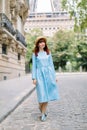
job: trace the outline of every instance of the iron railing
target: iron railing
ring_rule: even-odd
[[[17,34],[16,35],[16,40],[20,41],[26,48],[27,45],[25,41],[25,38],[19,31],[14,29],[12,24],[10,20],[8,18],[4,13],[0,13],[0,27],[5,27],[8,31],[9,32],[13,35]]]
[[[16,33],[14,28],[13,27],[12,23],[11,22],[8,18],[4,13],[0,13],[0,25],[1,27],[5,27],[12,35],[16,35],[14,34]]]
[[[16,32],[16,40],[20,41],[26,48],[27,45],[25,41],[25,38],[17,29]]]

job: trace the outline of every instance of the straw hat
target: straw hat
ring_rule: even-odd
[[[47,40],[44,36],[40,36],[39,38],[38,36],[35,42],[36,45],[40,40],[44,40],[46,44]]]

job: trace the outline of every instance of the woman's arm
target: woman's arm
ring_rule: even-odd
[[[32,59],[32,76],[33,84],[36,84],[36,57],[34,53],[33,52]]]

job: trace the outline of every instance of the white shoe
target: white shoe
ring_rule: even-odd
[[[46,114],[42,114],[41,119],[41,121],[45,121],[47,117],[47,115]]]

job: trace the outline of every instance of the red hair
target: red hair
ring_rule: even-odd
[[[42,38],[37,41],[39,42],[36,42],[35,47],[33,52],[34,52],[36,56],[38,56],[39,50],[39,46],[38,46],[40,42],[41,41],[45,42],[45,45],[44,50],[47,54],[48,56],[49,54],[49,50],[47,44],[46,45],[46,40],[43,38]]]

